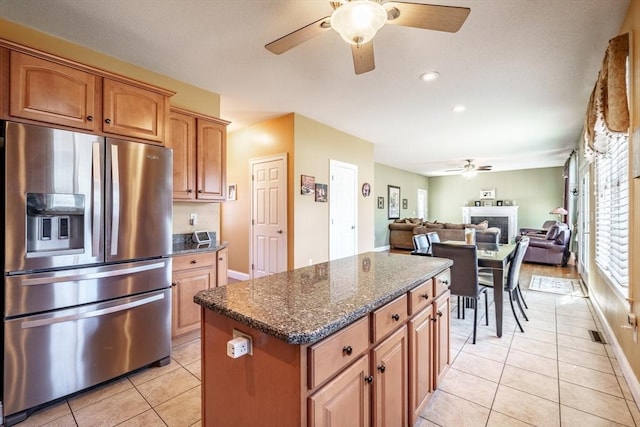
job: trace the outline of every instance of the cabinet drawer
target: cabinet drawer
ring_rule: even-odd
[[[308,349],[309,365],[308,385],[309,389],[313,389],[356,358],[368,348],[368,318],[364,317],[346,328],[315,344]]]
[[[434,288],[433,279],[429,279],[429,280],[409,291],[409,314],[412,315],[417,313],[428,305],[432,303],[435,295],[433,290]]]
[[[372,342],[376,342],[393,330],[406,322],[408,315],[407,294],[405,294],[393,301],[378,309],[372,313]]]
[[[434,279],[434,297],[438,296],[444,292],[449,289],[451,278],[450,270],[448,268],[447,270],[438,275]]]
[[[207,252],[209,253],[194,254],[190,254],[177,256],[173,258],[173,270],[176,271],[189,269],[196,268],[209,267],[213,267],[216,260],[215,252]]]

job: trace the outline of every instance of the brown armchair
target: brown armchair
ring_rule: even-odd
[[[544,222],[541,228],[519,228],[519,235],[525,235],[529,236],[538,237],[545,236],[551,227],[560,223],[556,220],[549,220]]]
[[[524,262],[528,262],[566,266],[570,254],[569,247],[571,232],[566,224],[558,223],[549,228],[546,234],[539,234],[529,233],[525,235],[531,239],[524,258]]]

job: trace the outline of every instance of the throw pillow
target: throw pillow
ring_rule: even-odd
[[[476,228],[480,230],[484,230],[488,229],[489,225],[487,220],[484,220],[477,224],[476,223]]]
[[[429,229],[443,229],[445,228],[445,224],[439,223],[427,223],[423,226]]]

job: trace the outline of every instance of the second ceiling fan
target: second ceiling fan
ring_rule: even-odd
[[[376,33],[385,23],[431,30],[450,32],[457,32],[465,21],[470,12],[470,8],[447,6],[376,0],[340,0],[338,1],[328,1],[333,9],[333,13],[296,30],[266,45],[265,48],[275,54],[281,54],[319,35],[332,27],[351,47],[355,71],[357,75],[373,70],[375,66],[372,40]]]

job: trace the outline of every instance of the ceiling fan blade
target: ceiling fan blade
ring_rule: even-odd
[[[478,169],[476,170],[483,171],[490,171],[492,170],[492,166],[480,166],[476,168]]]
[[[370,42],[364,44],[358,45],[351,45],[353,59],[355,72],[356,75],[362,74],[371,71],[375,68],[374,57],[373,45],[373,41],[368,41]]]
[[[462,168],[456,168],[454,169],[450,169],[443,171],[446,172],[457,172],[465,170]]]
[[[290,33],[276,40],[265,45],[265,48],[275,54],[281,54],[321,34],[331,28],[329,21],[330,17],[327,16]]]
[[[387,23],[397,25],[440,31],[455,33],[460,29],[470,12],[470,8],[447,6],[409,3],[394,1],[390,1],[383,4],[386,10],[387,8],[388,16]]]

